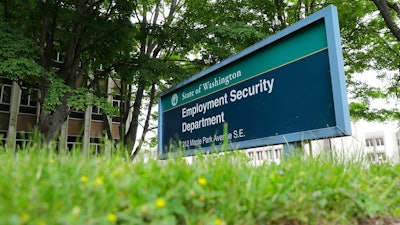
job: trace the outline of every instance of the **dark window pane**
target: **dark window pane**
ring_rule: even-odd
[[[10,86],[3,86],[2,89],[1,98],[1,102],[4,103],[8,103],[8,105],[11,101],[11,91],[12,87]]]

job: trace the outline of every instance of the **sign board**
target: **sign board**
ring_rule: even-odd
[[[344,70],[336,6],[329,6],[322,10],[231,57],[201,72],[161,94],[159,104],[159,153],[163,159],[176,149],[184,150],[187,155],[192,155],[196,151],[206,152],[219,151],[224,140],[224,125],[228,150],[239,149],[332,137],[351,135],[350,119],[347,100]]]

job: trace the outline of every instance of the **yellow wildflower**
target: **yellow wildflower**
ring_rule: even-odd
[[[225,222],[222,220],[218,218],[217,217],[214,221],[214,224],[217,225],[225,225]]]
[[[42,220],[41,219],[38,223],[38,225],[46,225],[46,223]]]
[[[80,179],[82,183],[86,183],[88,181],[88,177],[86,176],[82,176],[81,179]]]
[[[201,177],[199,178],[198,179],[198,183],[203,186],[207,184],[207,180],[205,178]]]
[[[104,181],[103,183],[103,177],[97,177],[95,181],[96,185],[100,186],[103,185]]]
[[[29,219],[30,218],[29,214],[25,213],[24,213],[20,216],[21,224],[25,224]]]
[[[156,205],[158,208],[162,208],[166,206],[166,203],[164,199],[162,198],[158,198],[156,201]]]
[[[303,171],[301,171],[299,175],[302,177],[305,177],[305,172]]]
[[[115,223],[113,222],[115,222],[117,218],[115,214],[114,213],[110,213],[110,215],[109,213],[107,217],[108,221]]]

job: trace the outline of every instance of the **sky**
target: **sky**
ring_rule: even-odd
[[[370,122],[363,120],[357,121],[357,125],[360,129],[364,129],[370,131],[376,131],[385,130],[398,131],[400,128],[399,123],[395,121],[379,122]],[[357,80],[362,81],[370,85],[370,86],[384,88],[385,86],[385,82],[375,77],[377,73],[376,71],[367,71],[361,74],[356,74],[355,77]],[[390,100],[386,99],[371,100],[371,108],[381,109],[384,108],[391,108],[400,107],[400,101],[393,99]],[[353,101],[349,97],[349,102]]]

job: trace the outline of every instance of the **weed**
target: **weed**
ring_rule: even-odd
[[[398,175],[400,171],[400,165],[385,164],[371,165],[367,167],[362,163],[339,160],[330,157],[290,158],[278,164],[263,164],[259,166],[251,166],[248,159],[239,153],[230,153],[220,154],[216,157],[200,155],[190,166],[184,159],[179,157],[161,162],[156,160],[131,162],[123,155],[102,155],[88,158],[76,153],[66,154],[59,154],[52,150],[26,149],[11,153],[6,151],[0,152],[0,220],[5,224],[147,224],[356,224],[362,221],[394,219],[400,217],[400,181]],[[31,145],[26,148],[37,148],[37,145]]]

